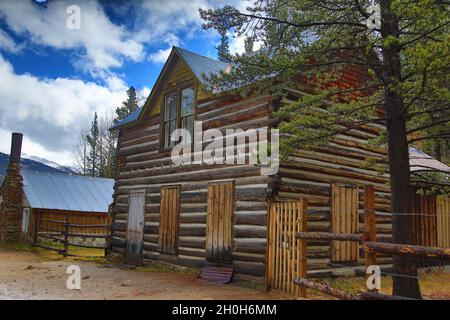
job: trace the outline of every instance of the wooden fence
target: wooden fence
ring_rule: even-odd
[[[268,290],[274,288],[295,296],[306,297],[306,288],[314,289],[341,299],[369,299],[404,300],[409,298],[381,294],[376,290],[363,292],[359,295],[353,295],[320,283],[307,279],[307,240],[322,241],[349,241],[361,246],[364,251],[366,267],[370,265],[376,265],[377,254],[392,255],[406,255],[426,259],[435,259],[450,262],[450,248],[444,247],[396,244],[380,242],[376,242],[376,215],[374,202],[375,194],[373,186],[365,186],[363,206],[364,216],[364,233],[318,232],[307,232],[306,227],[307,199],[301,199],[296,202],[271,203],[269,214],[268,260],[267,271],[267,284]],[[450,213],[449,199],[442,199],[437,204],[437,216],[435,220],[443,224],[434,226],[434,230],[443,229],[439,232],[441,240],[440,244],[447,240],[444,235],[448,235],[448,227],[447,220]]]
[[[49,219],[48,215],[39,213],[41,211],[35,211],[32,235],[32,244],[33,246],[55,251],[64,256],[79,256],[86,257],[87,255],[74,254],[69,252],[69,246],[90,249],[98,249],[105,252],[97,257],[102,257],[107,255],[110,233],[110,229],[109,218],[102,224],[75,223],[71,222],[70,215],[66,214],[52,215],[53,219]],[[103,244],[99,245],[88,244],[83,241],[76,241],[77,238],[86,239],[100,239]]]

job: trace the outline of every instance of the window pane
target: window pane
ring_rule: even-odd
[[[176,129],[176,120],[174,120],[172,121],[166,122],[164,125],[164,147],[169,147],[175,145],[176,142],[172,141],[171,140],[171,136],[172,132]]]
[[[194,109],[195,97],[195,91],[193,87],[191,87],[183,90],[182,91],[181,112],[182,117],[183,116],[185,115],[192,114]]]
[[[173,93],[166,96],[165,107],[165,121],[176,119],[176,106],[177,94],[175,93]]]
[[[182,118],[182,128],[185,129],[190,132],[190,136],[191,140],[190,141],[194,140],[193,139],[193,115],[189,115]],[[184,140],[187,141],[186,137],[184,137]]]

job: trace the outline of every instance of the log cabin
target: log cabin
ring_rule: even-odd
[[[118,165],[114,192],[111,252],[120,256],[129,264],[142,264],[154,259],[185,266],[232,265],[236,273],[265,276],[267,263],[268,211],[273,202],[294,200],[304,197],[308,199],[307,231],[356,232],[364,228],[362,217],[363,189],[364,185],[373,185],[375,192],[375,209],[377,213],[377,237],[379,241],[391,241],[391,223],[389,215],[383,215],[390,211],[389,176],[363,165],[368,156],[381,163],[386,163],[387,151],[369,144],[368,139],[376,137],[383,128],[377,125],[365,125],[338,135],[326,146],[313,151],[297,150],[279,165],[279,169],[274,175],[261,174],[261,164],[241,163],[201,163],[191,162],[187,165],[174,164],[170,154],[174,145],[169,136],[178,128],[184,128],[193,133],[194,121],[201,121],[203,130],[216,129],[223,133],[225,142],[228,129],[243,129],[274,128],[272,113],[281,104],[297,98],[301,91],[292,89],[284,99],[266,95],[245,97],[223,94],[212,94],[205,89],[205,75],[226,70],[227,64],[174,46],[144,106],[116,124],[111,130],[118,131]],[[363,262],[358,251],[324,241],[308,241],[308,273],[319,275],[330,269],[348,265],[355,268]],[[366,76],[358,70],[346,70],[341,77],[342,84],[350,86]],[[380,257],[380,263],[389,264],[389,258]],[[345,199],[336,206],[335,196]],[[351,212],[345,216],[342,211]]]
[[[62,225],[48,221],[59,221],[66,220],[71,223],[81,227],[71,228],[70,232],[75,236],[88,233],[99,234],[109,234],[109,228],[103,227],[84,229],[81,225],[110,225],[109,207],[112,201],[114,180],[58,173],[44,172],[22,168],[20,164],[22,139],[22,133],[13,133],[12,139],[10,160],[5,178],[0,188],[0,241],[7,241],[14,242],[26,240],[33,241],[36,231],[36,220],[40,220],[39,231],[45,233],[57,233],[63,230]]]

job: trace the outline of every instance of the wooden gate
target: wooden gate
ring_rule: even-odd
[[[230,181],[230,182],[209,183],[208,188],[207,213],[206,244],[206,256],[209,261],[221,263],[230,263],[232,260],[231,254],[232,250],[232,236],[234,205],[234,182]]]
[[[412,243],[416,245],[437,247],[437,237],[436,228],[437,224],[436,201],[436,195],[420,195],[415,193],[412,200],[411,212],[415,214],[413,217],[413,227],[414,243]]]
[[[331,222],[331,233],[356,233],[359,231],[358,210],[358,190],[357,186],[332,184],[331,189],[331,213],[332,217]],[[347,241],[332,241],[331,248],[331,260],[334,262],[356,262],[358,259],[358,243]]]
[[[450,248],[450,198],[446,198],[442,196],[437,197],[437,246],[445,248]]]
[[[179,216],[180,200],[179,189],[178,185],[173,187],[161,187],[160,212],[159,237],[159,250],[164,253],[176,254],[178,249]]]
[[[306,199],[300,199],[299,201],[281,202],[272,203],[269,207],[269,220],[268,241],[267,264],[267,285],[269,290],[272,288],[281,290],[286,293],[304,297],[306,294],[305,288],[295,285],[293,281],[296,277],[306,277],[306,241],[297,240],[296,233],[306,231],[306,215],[307,203]]]

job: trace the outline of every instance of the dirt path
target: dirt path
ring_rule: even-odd
[[[280,297],[273,294],[266,294],[262,289],[252,290],[234,285],[221,285],[207,282],[199,278],[194,274],[190,274],[178,272],[130,270],[117,267],[113,268],[91,262],[66,259],[49,260],[36,253],[20,251],[0,247],[0,300],[9,299],[197,299],[275,299]],[[73,264],[80,266],[82,279],[81,290],[67,290],[66,285],[67,276],[66,267]]]

